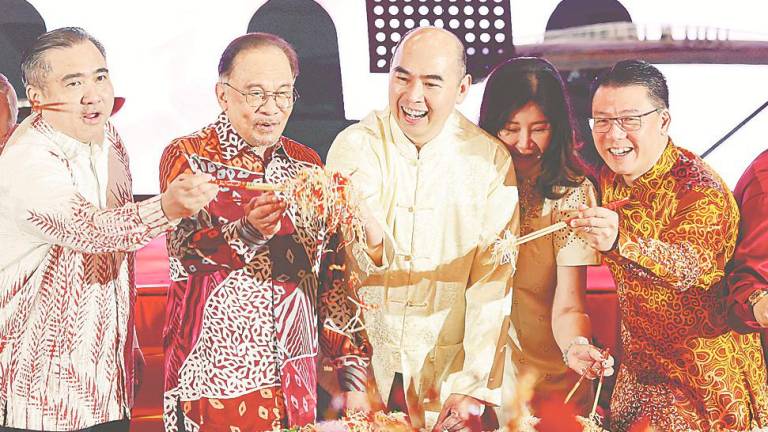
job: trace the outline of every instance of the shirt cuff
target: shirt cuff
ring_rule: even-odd
[[[488,405],[500,406],[502,397],[501,386],[497,388],[489,388],[486,384],[489,379],[479,379],[476,375],[472,374],[467,371],[452,374],[443,386],[441,393],[441,400],[444,401],[452,394],[460,394],[472,397],[481,401]]]
[[[249,246],[253,248],[257,248],[261,247],[268,242],[270,238],[265,237],[262,233],[251,225],[245,218],[242,218],[236,222],[236,230],[240,239]]]
[[[149,199],[148,199],[137,204],[139,216],[140,219],[149,229],[151,237],[154,237],[168,230],[173,228],[179,223],[180,219],[172,221],[168,219],[162,209],[161,200],[162,195],[158,195]]]

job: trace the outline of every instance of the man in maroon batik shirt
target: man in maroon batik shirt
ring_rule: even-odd
[[[752,163],[743,174],[736,186],[734,196],[739,206],[741,215],[737,246],[732,260],[729,265],[728,280],[729,295],[728,300],[729,320],[733,328],[740,332],[762,331],[763,349],[768,359],[766,332],[768,325],[768,216],[768,151],[764,151]]]

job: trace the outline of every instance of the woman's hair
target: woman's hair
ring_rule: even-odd
[[[495,67],[489,76],[484,92],[479,119],[479,126],[496,137],[508,120],[510,114],[514,113],[530,102],[535,103],[547,118],[551,128],[551,142],[542,155],[542,170],[536,182],[536,186],[543,196],[550,199],[557,199],[565,193],[557,186],[577,186],[584,180],[584,169],[576,153],[576,126],[566,89],[559,73],[552,64],[540,58],[522,57],[507,60]]]

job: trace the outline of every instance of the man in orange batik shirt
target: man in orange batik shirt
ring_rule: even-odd
[[[601,207],[585,208],[573,224],[597,250],[602,251],[616,281],[622,317],[621,330],[624,355],[611,403],[611,431],[625,431],[642,418],[656,430],[671,431],[741,431],[768,426],[768,392],[765,368],[758,335],[738,335],[730,329],[726,317],[724,267],[733,253],[737,235],[739,213],[731,192],[719,176],[696,155],[673,144],[668,134],[671,118],[668,108],[668,91],[665,79],[658,69],[641,60],[620,61],[594,84],[591,126],[596,147],[605,163],[599,177],[603,203],[607,203],[629,197],[630,203],[616,212]]]

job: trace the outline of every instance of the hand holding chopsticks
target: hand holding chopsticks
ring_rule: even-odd
[[[616,244],[618,237],[618,229],[619,217],[616,210],[629,202],[628,198],[604,205],[603,207],[591,207],[581,206],[576,217],[569,219],[569,226],[579,232],[585,241],[596,250],[605,252],[613,249]]]
[[[609,348],[600,351],[591,345],[576,345],[573,354],[578,357],[588,357],[579,362],[582,366],[585,362],[587,365],[581,367],[581,377],[567,395],[564,403],[568,403],[585,378],[592,380],[599,377],[598,388],[602,387],[602,381],[605,376],[611,376],[614,372],[613,366],[614,364],[614,359],[609,353]],[[568,366],[573,368],[569,362]],[[597,394],[599,398],[599,388]]]
[[[501,264],[512,263],[516,261],[518,246],[568,227],[585,226],[584,219],[579,219],[574,217],[551,225],[518,238],[508,230],[503,233],[493,244],[493,261]],[[583,208],[579,210],[579,216],[583,217],[587,210],[592,211],[598,211],[602,214],[613,214],[618,222],[618,216],[614,211],[629,203],[629,198],[625,198],[606,204],[602,207]],[[593,232],[592,228],[578,228],[585,233]],[[596,243],[592,238],[588,237],[587,240],[594,248]],[[600,234],[596,229],[593,235]],[[616,223],[616,233],[617,231],[617,221]]]
[[[516,245],[520,245],[527,242],[541,237],[557,231],[568,226],[574,226],[573,221],[579,220],[575,216],[564,221],[561,221],[549,226],[530,233],[517,239]],[[602,208],[614,212],[625,205],[629,203],[629,198],[625,198],[604,205]],[[591,227],[589,230],[584,230],[587,232],[591,232]]]

